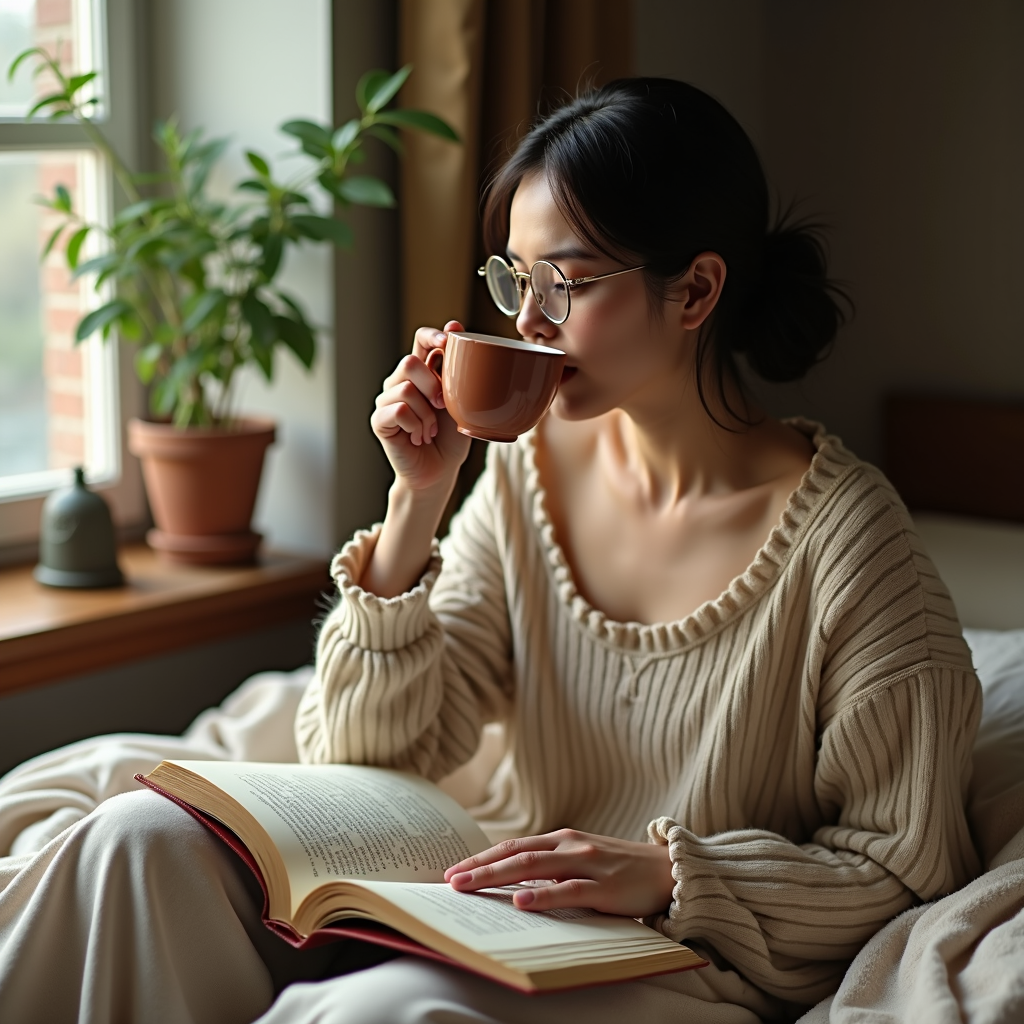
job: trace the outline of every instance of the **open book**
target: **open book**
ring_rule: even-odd
[[[343,934],[446,960],[524,991],[551,990],[634,978],[706,965],[694,952],[633,919],[575,909],[539,913],[519,910],[511,903],[515,886],[459,894],[442,881],[445,868],[492,845],[470,816],[438,788],[417,776],[385,769],[345,765],[309,765],[205,761],[165,761],[140,781],[182,805],[229,843],[251,867],[266,892],[264,920],[270,928],[296,946],[311,945]]]

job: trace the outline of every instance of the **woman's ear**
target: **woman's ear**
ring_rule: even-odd
[[[727,271],[725,263],[721,256],[713,251],[701,252],[692,262],[689,269],[677,286],[679,322],[684,329],[695,330],[700,327],[716,306],[724,286]]]

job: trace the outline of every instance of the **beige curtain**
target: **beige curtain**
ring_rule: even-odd
[[[537,116],[584,88],[633,73],[633,4],[625,0],[400,0],[399,47],[401,64],[412,63],[415,70],[401,96],[404,104],[439,113],[460,132],[462,146],[418,134],[406,133],[407,157],[402,163],[401,223],[404,345],[409,346],[415,327],[459,319],[470,329],[510,334],[515,328],[493,308],[475,271],[483,260],[478,215],[481,183],[507,156],[519,136]]]

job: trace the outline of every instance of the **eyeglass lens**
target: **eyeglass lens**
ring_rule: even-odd
[[[561,324],[566,320],[569,310],[568,286],[562,274],[554,265],[540,260],[531,268],[530,285],[539,308],[548,319],[557,324]],[[500,310],[507,315],[514,316],[521,310],[522,294],[516,272],[499,257],[491,257],[486,266],[486,280],[491,297]]]
[[[521,294],[518,281],[512,269],[500,258],[492,257],[486,263],[486,281],[491,297],[500,310],[505,314],[511,316],[516,315],[521,307]]]

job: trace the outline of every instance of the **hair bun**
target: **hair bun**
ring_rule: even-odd
[[[847,320],[853,306],[844,290],[828,279],[826,249],[817,223],[791,221],[784,217],[765,234],[759,283],[753,290],[747,306],[742,350],[751,367],[764,379],[776,382],[792,381],[801,377],[826,355],[839,329]]]

